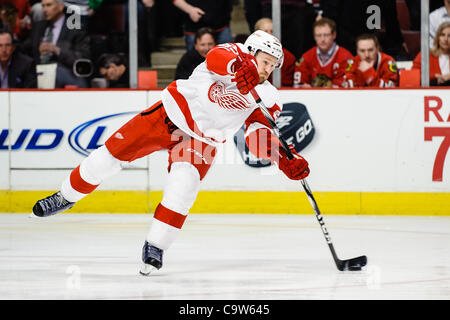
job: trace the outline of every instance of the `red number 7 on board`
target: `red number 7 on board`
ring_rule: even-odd
[[[450,146],[450,127],[426,127],[424,133],[425,137],[425,141],[431,141],[433,137],[444,137],[444,138],[437,152],[433,168],[432,181],[442,181],[443,177],[443,169],[447,152]]]

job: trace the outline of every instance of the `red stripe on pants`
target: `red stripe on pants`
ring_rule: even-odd
[[[154,218],[162,222],[172,226],[176,228],[181,229],[186,218],[187,217],[183,215],[169,209],[165,207],[160,203],[157,207],[154,214]]]
[[[90,184],[84,180],[82,178],[79,170],[80,166],[78,166],[71,172],[70,179],[70,183],[73,188],[74,189],[79,192],[84,194],[88,194],[95,190],[95,189],[99,185],[94,185]]]

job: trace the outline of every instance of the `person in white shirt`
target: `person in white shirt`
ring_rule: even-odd
[[[433,46],[435,36],[438,29],[441,24],[446,21],[450,21],[450,0],[443,0],[444,4],[445,5],[431,12],[429,16],[429,22],[430,48],[434,47]]]

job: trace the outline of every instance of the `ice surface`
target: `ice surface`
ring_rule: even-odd
[[[329,215],[324,218],[340,260],[363,255],[368,255],[368,265],[360,272],[340,272],[336,268],[317,221],[313,215],[207,214],[191,214],[187,219],[178,239],[165,254],[163,268],[148,278],[138,273],[141,263],[141,250],[152,218],[152,214],[62,214],[47,218],[29,218],[28,214],[5,214],[0,214],[0,299],[195,299],[370,299],[450,299],[450,217],[398,216],[355,216]]]

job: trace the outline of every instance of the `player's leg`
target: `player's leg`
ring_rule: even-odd
[[[60,191],[48,197],[38,201],[33,208],[33,212],[36,216],[45,217],[70,209],[74,204],[96,189],[98,185],[107,178],[118,173],[121,169],[123,164],[144,156],[170,143],[171,139],[169,131],[164,117],[165,113],[160,111],[164,110],[160,101],[154,105],[136,116],[128,122],[117,131],[106,141],[105,145],[95,150],[86,158],[82,161],[80,165],[71,172],[63,182]]]
[[[214,158],[216,149],[195,139],[191,139],[186,141],[181,142],[169,151],[170,155],[169,159],[170,163],[168,178],[163,193],[163,199],[156,209],[153,217],[151,226],[144,244],[142,256],[144,264],[140,274],[147,275],[152,271],[162,267],[162,262],[163,252],[169,248],[175,240],[182,227],[187,216],[196,199],[201,181],[204,177],[209,169]]]

